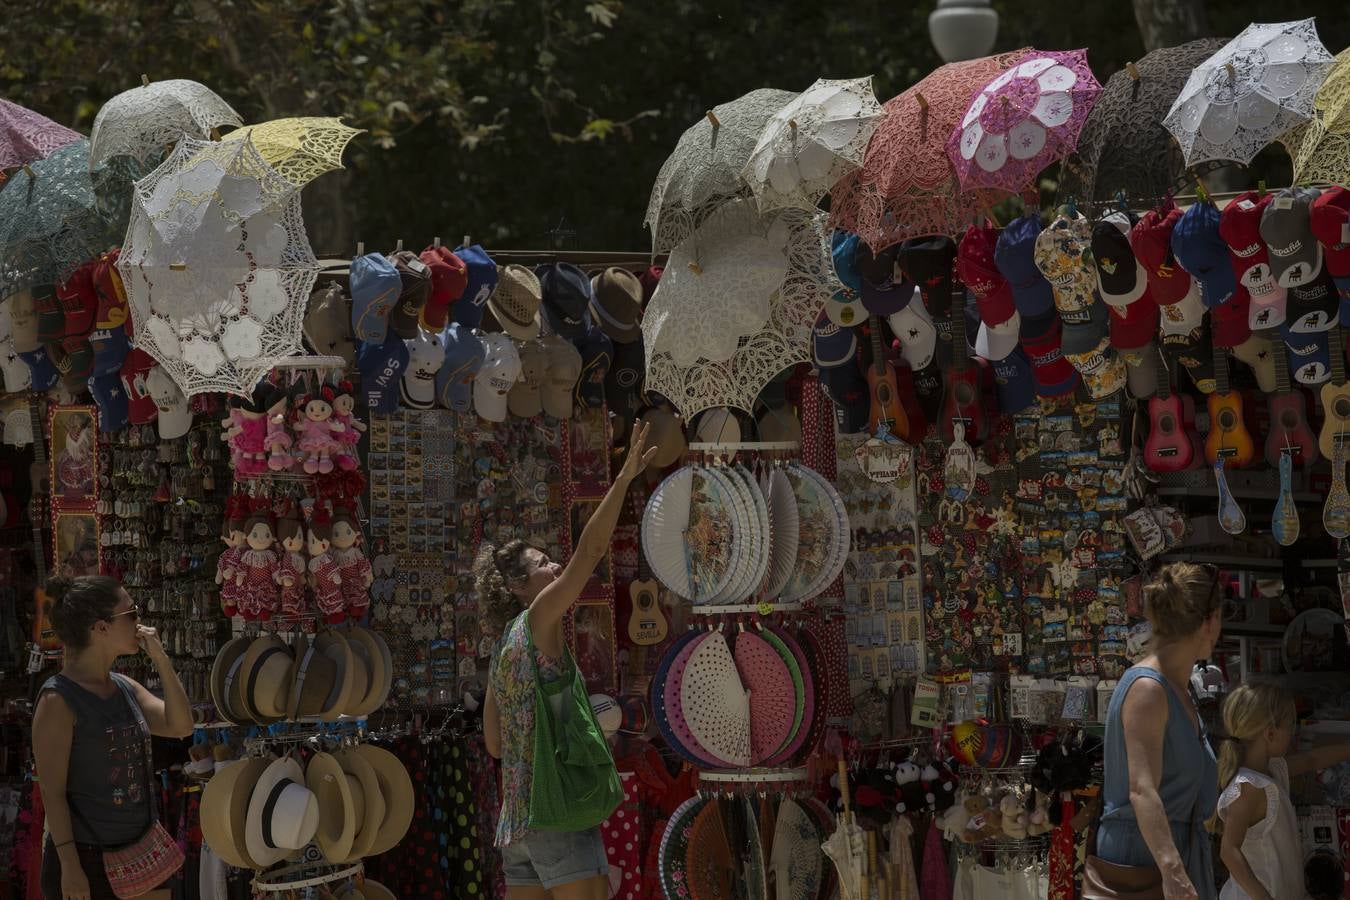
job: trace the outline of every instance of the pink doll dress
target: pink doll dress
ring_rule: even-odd
[[[279,594],[275,579],[278,563],[276,551],[270,549],[262,550],[250,549],[242,553],[243,592],[248,610],[255,618],[268,619],[278,610]]]
[[[285,551],[279,554],[276,582],[280,589],[280,607],[282,615],[289,617],[301,616],[305,610],[306,560],[300,553]],[[294,584],[288,587],[282,584],[282,577],[288,574],[294,579]]]

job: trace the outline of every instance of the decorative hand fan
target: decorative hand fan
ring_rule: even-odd
[[[709,477],[702,467],[685,466],[666,478],[654,491],[644,511],[642,526],[643,549],[654,574],[671,592],[696,604],[705,604],[724,590],[733,574],[733,554],[736,542],[734,502],[724,483]]]
[[[776,601],[793,576],[796,567],[799,539],[799,523],[797,502],[790,482],[783,469],[775,467],[766,475],[764,492],[767,498],[771,526],[770,531],[771,539],[769,576],[764,595]]]
[[[715,630],[709,633],[706,639],[695,645],[683,674],[679,690],[680,708],[697,745],[719,759],[727,760],[734,767],[750,766],[750,715],[747,695],[741,683],[732,653],[723,634]]]
[[[792,682],[794,707],[792,723],[786,738],[762,764],[771,766],[774,759],[788,749],[801,731],[807,702],[805,690],[806,686],[800,666],[800,662],[782,636],[771,627],[762,627],[759,633],[774,649],[784,661]]]
[[[815,597],[837,578],[846,562],[849,538],[848,521],[842,501],[829,483],[812,470],[799,464],[792,464],[786,471],[798,504],[799,540],[796,569],[781,598],[783,602],[800,602]]]
[[[694,820],[686,854],[686,860],[689,890],[693,900],[730,900],[733,880],[737,873],[732,852],[728,842],[720,803],[711,802],[700,809]]]
[[[665,714],[678,746],[683,748],[685,755],[700,761],[695,766],[706,768],[726,768],[732,766],[727,760],[712,753],[698,741],[691,731],[683,710],[682,684],[693,652],[710,637],[710,633],[693,632],[694,638],[681,646],[679,653],[673,659],[662,684]]]
[[[679,898],[688,896],[687,855],[693,820],[702,807],[709,802],[707,798],[695,796],[684,802],[671,816],[661,840],[658,858],[660,877],[665,898]]]
[[[743,466],[737,465],[731,471],[740,477],[747,495],[752,502],[751,557],[754,562],[753,573],[748,579],[744,594],[744,598],[753,599],[760,595],[765,582],[770,561],[771,528],[767,500],[757,480],[750,471]]]
[[[767,880],[765,850],[762,845],[754,807],[749,797],[741,797],[741,803],[746,826],[748,853],[744,874],[746,885],[746,900],[767,900]]]
[[[748,535],[751,523],[750,501],[737,478],[725,469],[718,467],[699,467],[697,471],[720,486],[723,494],[728,499],[724,501],[731,514],[732,529],[730,577],[722,590],[708,602],[712,605],[737,603],[743,598],[740,592],[747,577],[747,570],[755,563],[751,556]]]
[[[838,883],[838,874],[835,866],[826,864],[820,845],[837,828],[835,818],[822,801],[814,797],[806,797],[799,802],[817,828],[816,852],[820,853],[822,872],[817,897],[821,900],[834,897]]]
[[[806,629],[799,629],[793,634],[808,663],[803,675],[809,672],[813,686],[813,709],[809,725],[804,725],[805,740],[791,752],[793,757],[807,757],[819,746],[825,730],[830,687],[827,662],[823,648],[814,634]]]
[[[792,731],[797,702],[793,681],[784,660],[767,640],[754,632],[742,631],[735,636],[734,658],[740,681],[748,692],[752,765],[760,765],[783,746]]]
[[[710,764],[706,761],[692,754],[679,739],[670,720],[670,714],[666,701],[666,680],[670,668],[685,646],[700,636],[700,632],[690,631],[675,638],[659,662],[651,684],[650,695],[652,713],[659,732],[670,748],[692,765],[699,768]]]
[[[820,888],[822,880],[823,858],[820,848],[821,836],[819,827],[810,814],[792,798],[786,798],[778,809],[769,864],[776,895],[781,900],[814,900]]]

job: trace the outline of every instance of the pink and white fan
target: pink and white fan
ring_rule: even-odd
[[[714,631],[694,648],[682,677],[680,689],[680,709],[695,740],[710,753],[729,762],[734,767],[750,766],[751,752],[749,699],[741,681],[732,652],[722,632]]]
[[[786,664],[776,649],[758,634],[749,631],[737,634],[735,639],[734,660],[741,682],[748,692],[750,725],[751,765],[759,765],[783,747],[791,733],[796,715],[797,702],[794,683]]]

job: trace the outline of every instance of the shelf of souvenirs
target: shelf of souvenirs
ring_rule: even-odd
[[[1214,554],[1208,554],[1201,552],[1175,552],[1160,554],[1157,559],[1161,562],[1185,562],[1214,565],[1224,569],[1262,569],[1281,570],[1290,563],[1302,568],[1336,568],[1339,562],[1333,558],[1319,558],[1289,561],[1281,558],[1270,558]]]

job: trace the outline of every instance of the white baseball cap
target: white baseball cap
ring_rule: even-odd
[[[32,386],[32,371],[26,362],[19,356],[11,338],[6,337],[0,340],[0,369],[3,373],[4,391],[8,393],[18,393],[26,391]]]
[[[445,346],[439,335],[420,330],[416,336],[405,341],[408,352],[408,362],[401,380],[402,397],[408,406],[420,409],[428,409],[436,404],[436,375],[445,360]]]
[[[975,354],[993,363],[1007,358],[1018,345],[1020,337],[1021,315],[1015,311],[1008,320],[993,327],[981,322],[978,330],[975,345]]]
[[[189,400],[174,380],[162,367],[156,366],[146,375],[146,389],[158,411],[156,422],[160,439],[169,440],[181,437],[190,430],[192,423],[192,414]]]
[[[937,333],[930,314],[921,296],[915,296],[904,308],[888,317],[888,322],[893,333],[900,342],[903,357],[913,371],[918,372],[931,364],[936,350]]]
[[[574,390],[583,366],[581,354],[572,343],[557,335],[549,335],[542,342],[546,358],[546,368],[540,393],[542,407],[545,413],[558,419],[569,419],[574,413]]]
[[[507,415],[507,394],[520,376],[522,367],[518,352],[508,336],[501,334],[486,334],[481,337],[486,352],[483,364],[474,380],[474,406],[479,416],[488,421],[503,422]]]
[[[508,409],[512,415],[521,418],[531,418],[543,412],[541,389],[547,366],[547,353],[539,340],[530,340],[517,344],[517,351],[521,365],[520,377],[508,392]]]

